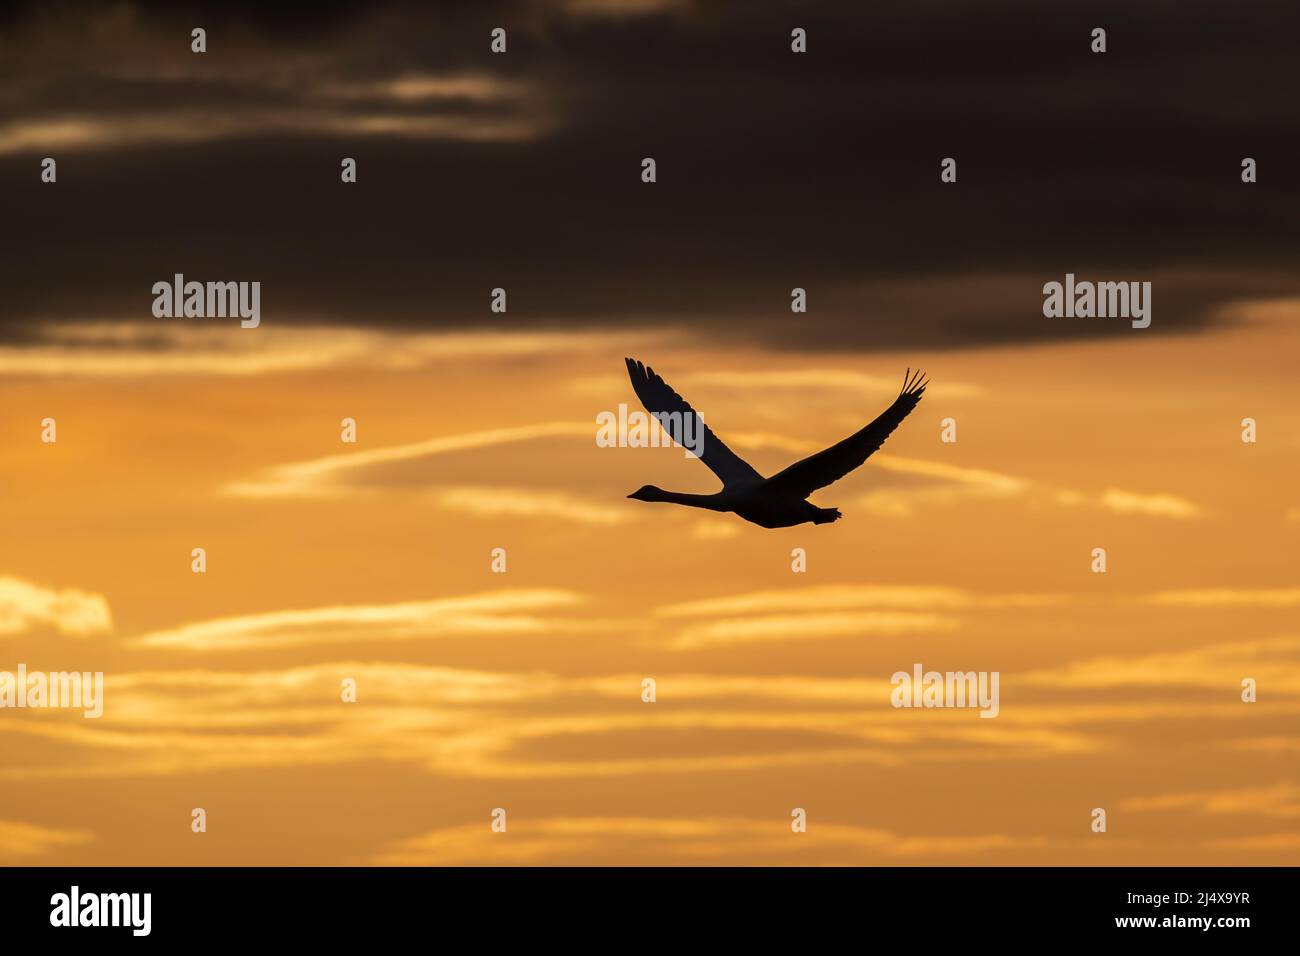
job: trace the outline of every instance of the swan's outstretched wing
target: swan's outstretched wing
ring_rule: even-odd
[[[703,427],[702,453],[699,459],[727,486],[735,483],[763,479],[760,474],[719,440],[687,402],[679,395],[652,369],[633,359],[625,359],[634,391],[647,411],[656,417],[674,441],[683,444],[683,425],[687,415],[694,419],[691,434],[699,436],[698,428]]]
[[[886,439],[919,402],[928,383],[920,372],[913,376],[909,369],[901,392],[895,402],[871,423],[852,436],[785,469],[768,480],[764,488],[780,494],[806,497],[817,489],[829,485],[858,467],[873,453],[878,450]]]

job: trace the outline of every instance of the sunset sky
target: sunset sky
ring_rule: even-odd
[[[309,23],[236,5],[103,4],[0,18],[0,180],[8,237],[0,318],[0,669],[104,671],[106,713],[0,709],[0,863],[45,865],[608,864],[1300,864],[1300,389],[1300,302],[1293,118],[1274,86],[1297,11],[1265,4],[1251,26],[1116,5],[1074,19],[1002,2],[977,15],[959,4],[763,4],[763,12],[664,0],[565,2],[378,6],[360,14],[329,3]],[[626,499],[641,484],[707,494],[717,481],[678,448],[599,448],[596,415],[635,403],[623,357],[649,363],[764,475],[854,432],[891,403],[909,366],[932,380],[922,403],[862,469],[812,497],[844,520],[768,532],[736,517]],[[926,669],[1001,672],[1001,713],[891,708],[889,676],[920,662]],[[1153,282],[1153,323],[1042,317],[1042,285],[1066,276]],[[198,280],[262,281],[262,322],[152,317],[150,286],[179,272]],[[1089,55],[1092,20],[1109,25],[1112,53]],[[491,27],[509,29],[509,53],[488,53]],[[190,53],[190,28],[207,25],[209,53]],[[791,27],[809,29],[809,53],[789,53]],[[342,156],[358,158],[358,183],[338,182]],[[958,157],[958,183],[938,182],[942,157]],[[1241,157],[1259,159],[1260,182],[1240,182]],[[808,289],[809,313],[789,312],[792,287]],[[640,182],[641,157],[658,158],[659,182]],[[505,316],[487,309],[496,286],[510,293]],[[39,181],[45,156],[58,159],[57,183]],[[356,419],[358,442],[340,441],[341,419]],[[1107,833],[1090,832],[1094,807],[1108,811]],[[490,831],[492,809],[507,809],[507,833]],[[807,833],[791,832],[791,809],[807,810]],[[207,833],[190,832],[194,807],[207,810]]]

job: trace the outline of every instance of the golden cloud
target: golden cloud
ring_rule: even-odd
[[[208,620],[150,632],[130,640],[135,646],[201,652],[221,651],[359,641],[401,640],[473,634],[532,634],[553,632],[559,624],[524,612],[573,607],[583,602],[582,595],[562,589],[522,589],[497,591],[457,597],[379,605],[345,605],[277,611]]]
[[[94,839],[93,833],[85,830],[52,828],[21,822],[0,819],[0,861],[8,863],[30,863],[32,859],[47,855],[51,850],[87,844]]]
[[[103,596],[72,588],[62,589],[47,588],[13,576],[0,576],[0,636],[25,632],[37,627],[49,627],[63,634],[75,636],[87,636],[112,630],[112,621],[107,601]]]

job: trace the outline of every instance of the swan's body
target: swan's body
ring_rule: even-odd
[[[733,512],[746,520],[766,528],[787,527],[811,521],[818,524],[833,522],[842,516],[837,509],[818,508],[806,500],[783,495],[764,493],[764,481],[746,485],[728,488],[711,495],[692,494],[668,491],[648,485],[628,496],[636,500],[673,503],[722,512]]]
[[[829,485],[861,465],[918,404],[927,384],[921,373],[905,375],[903,387],[896,401],[870,424],[848,438],[766,479],[722,443],[702,421],[694,410],[651,369],[630,358],[626,361],[633,388],[649,413],[659,419],[674,440],[681,443],[684,416],[694,416],[704,435],[700,460],[723,481],[723,490],[711,495],[671,492],[648,484],[627,497],[637,500],[672,503],[721,512],[731,512],[764,528],[788,527],[809,522],[817,524],[831,523],[842,517],[838,509],[818,507],[806,499],[814,490]]]

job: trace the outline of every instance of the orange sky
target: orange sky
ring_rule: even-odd
[[[1300,302],[1243,305],[1235,322],[1198,335],[933,353],[799,356],[649,334],[409,334],[168,322],[174,349],[147,349],[131,340],[160,326],[114,326],[117,346],[0,348],[0,669],[104,670],[108,686],[102,720],[56,711],[0,711],[0,862],[31,864],[1299,864],[1300,581],[1300,405],[1295,386]],[[596,447],[596,413],[636,402],[621,365],[624,354],[652,363],[730,445],[766,474],[857,429],[891,402],[905,366],[923,367],[934,382],[918,409],[863,468],[813,498],[845,514],[835,525],[766,531],[729,516],[626,500],[640,484],[711,492],[715,479],[677,450]],[[920,661],[927,669],[1000,671],[1001,714],[990,721],[969,710],[893,710],[888,677]],[[358,420],[358,444],[339,442],[341,418]],[[1107,809],[1108,833],[1089,832],[1091,808]],[[1108,573],[1089,571],[1093,547],[1108,549]],[[1239,441],[1245,416],[1259,421],[1258,444]],[[190,573],[193,547],[208,551],[207,574]],[[1242,678],[1258,680],[1258,703],[1240,701]],[[940,420],[956,419],[958,442],[940,443]],[[208,833],[190,832],[193,807],[208,811]],[[44,417],[57,419],[57,444],[39,441]],[[342,679],[358,681],[358,703],[340,702]],[[794,807],[808,811],[807,833],[790,832]],[[791,572],[793,547],[807,549],[807,573]],[[508,572],[491,573],[494,547],[507,549]],[[491,833],[490,813],[507,810],[507,833]],[[643,678],[657,681],[657,703],[641,702]]]

